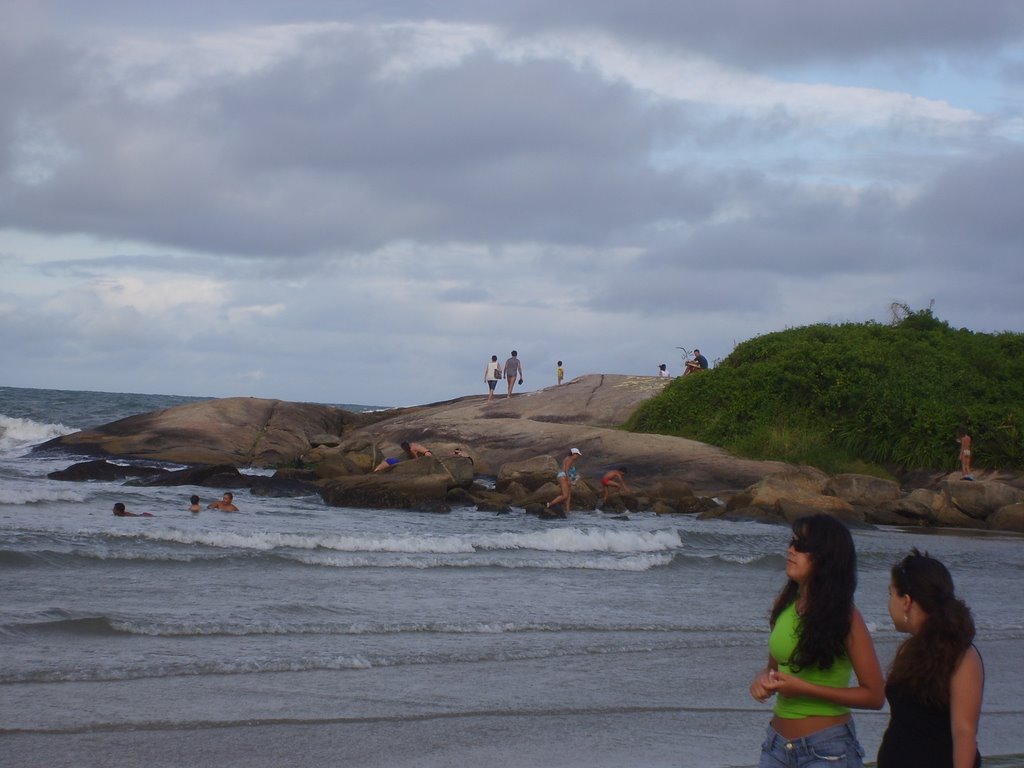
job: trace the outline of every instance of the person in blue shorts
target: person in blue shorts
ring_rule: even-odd
[[[484,376],[484,381],[487,385],[489,390],[487,400],[492,401],[497,384],[502,376],[502,371],[496,355],[492,355],[490,360],[485,367]]]

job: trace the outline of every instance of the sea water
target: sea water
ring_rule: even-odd
[[[4,764],[24,766],[452,766],[743,766],[755,764],[770,707],[751,700],[746,687],[767,658],[767,611],[782,582],[788,530],[780,526],[633,513],[624,521],[590,511],[557,521],[457,507],[449,514],[328,507],[318,498],[273,499],[236,492],[237,514],[186,511],[193,492],[206,503],[220,496],[218,488],[140,488],[113,482],[67,483],[45,477],[85,457],[31,453],[31,446],[56,435],[192,400],[178,397],[0,388],[0,751]],[[858,601],[885,666],[900,639],[886,612],[888,568],[915,545],[947,563],[975,616],[988,677],[979,740],[988,765],[1024,765],[1024,679],[1019,666],[1024,653],[1024,539],[1015,536],[864,528],[854,531],[859,561]],[[854,716],[870,760],[876,751],[887,717],[884,710]],[[117,518],[109,511],[116,500],[154,517]]]

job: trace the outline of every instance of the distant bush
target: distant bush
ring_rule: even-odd
[[[956,432],[963,425],[974,438],[974,466],[1024,468],[1024,333],[981,334],[951,327],[925,310],[910,313],[897,324],[814,325],[759,336],[741,344],[714,369],[674,380],[664,393],[641,406],[625,427],[635,431],[678,435],[718,445],[740,455],[811,464],[830,472],[849,471],[883,473],[885,469],[949,469],[958,466]]]

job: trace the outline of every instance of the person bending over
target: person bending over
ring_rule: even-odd
[[[603,488],[603,503],[607,503],[609,496],[613,493],[628,491],[625,479],[627,472],[626,467],[622,467],[608,471],[601,477],[601,484]]]

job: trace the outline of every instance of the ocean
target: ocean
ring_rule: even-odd
[[[235,493],[241,513],[188,512],[188,496],[197,492],[205,504],[221,495],[216,488],[134,488],[114,482],[68,483],[46,478],[84,457],[30,454],[31,446],[58,435],[197,398],[0,388],[0,643],[0,753],[6,766],[64,766],[409,766],[714,767],[755,765],[770,708],[749,698],[748,683],[767,658],[767,612],[783,581],[788,530],[780,526],[634,514],[624,521],[585,511],[559,521],[457,508],[446,514],[326,507],[318,498],[278,499]],[[975,615],[987,679],[979,743],[987,766],[1024,766],[1024,588],[1024,537],[1002,534],[861,528],[854,531],[859,561],[858,601],[885,666],[900,639],[886,613],[888,569],[914,545],[945,561]],[[854,715],[863,745],[872,761],[886,723],[886,710]],[[114,518],[110,510],[116,501],[153,517]]]

